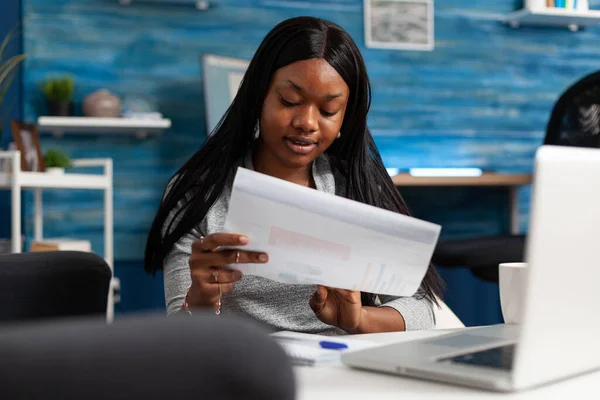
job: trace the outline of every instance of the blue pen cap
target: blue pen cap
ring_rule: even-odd
[[[327,341],[320,341],[319,343],[322,348],[327,349],[338,350],[347,349],[348,347],[346,344],[342,343]]]

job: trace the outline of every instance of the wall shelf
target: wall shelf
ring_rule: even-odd
[[[600,10],[578,10],[559,8],[552,8],[529,9],[529,8],[522,9],[509,14],[504,18],[504,22],[514,28],[517,28],[522,25],[552,26],[559,27],[567,27],[572,31],[577,31],[580,27],[600,24]]]
[[[39,133],[50,133],[56,136],[60,137],[67,133],[74,134],[133,134],[140,138],[145,138],[152,134],[159,134],[163,131],[171,127],[171,120],[167,119],[109,118],[83,117],[60,117],[40,116],[37,122]]]
[[[209,8],[210,4],[208,0],[118,0],[119,4],[123,6],[127,6],[131,5],[135,3],[144,4],[151,4],[161,6],[174,6],[172,5],[181,6],[192,6],[199,10],[206,10]]]

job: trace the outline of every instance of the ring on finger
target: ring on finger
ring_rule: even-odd
[[[218,283],[218,271],[213,271],[212,274],[215,280],[215,283]]]
[[[239,251],[236,252],[236,256],[235,263],[237,264],[239,263],[240,253]]]
[[[209,248],[205,247],[204,242],[205,237],[203,236],[201,236],[200,239],[200,245],[201,251],[206,252],[210,252],[211,250]]]

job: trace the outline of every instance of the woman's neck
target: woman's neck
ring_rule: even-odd
[[[261,146],[257,146],[252,153],[252,162],[255,171],[281,179],[304,186],[314,187],[314,183],[312,177],[312,163],[306,166],[299,168],[292,168],[284,166],[274,157],[270,155],[267,151],[262,151]]]

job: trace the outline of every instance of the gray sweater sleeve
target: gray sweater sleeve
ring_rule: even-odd
[[[163,272],[165,301],[168,315],[172,315],[182,308],[186,293],[191,281],[189,262],[193,242],[202,236],[198,229],[193,229],[192,231],[185,234],[179,240],[167,254],[163,263]],[[180,201],[177,207],[171,211],[164,224],[162,234],[165,235],[170,223],[184,203]],[[170,182],[165,192],[165,196],[171,188],[172,182]],[[181,213],[177,218],[178,223],[181,219]]]
[[[412,297],[379,296],[381,303],[381,307],[391,307],[397,310],[402,316],[405,322],[405,327],[406,331],[432,329],[435,327],[435,320],[432,302],[422,296],[418,296],[416,294]]]
[[[191,252],[192,243],[200,237],[192,233],[188,233],[181,238],[167,255],[164,261],[164,285],[165,299],[168,315],[174,314],[182,308],[187,289],[191,282],[189,263]]]

